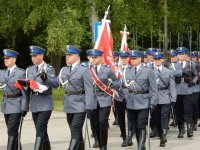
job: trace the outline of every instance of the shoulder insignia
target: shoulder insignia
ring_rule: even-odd
[[[88,63],[87,62],[83,62],[82,61],[81,66],[86,67],[88,67]]]

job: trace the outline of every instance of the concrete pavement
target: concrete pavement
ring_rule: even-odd
[[[48,130],[52,148],[52,150],[67,150],[69,144],[70,138],[70,133],[68,125],[66,120],[66,116],[65,113],[61,112],[53,112],[51,118],[49,122]],[[192,150],[199,150],[200,144],[200,128],[197,129],[199,130],[194,132],[194,137],[190,139],[185,136],[182,140],[177,138],[178,130],[173,128],[171,128],[168,133],[168,142],[165,148],[160,148],[159,145],[159,139],[157,138],[151,139],[151,150],[181,150],[185,149]],[[35,130],[33,122],[31,117],[31,113],[28,113],[23,124],[22,135],[21,140],[22,142],[22,146],[23,150],[33,150],[34,148],[35,134]],[[113,118],[112,116],[110,122],[109,120],[110,125],[109,134],[108,146],[108,150],[131,150],[129,149],[135,150],[137,149],[136,145],[136,141],[135,138],[133,139],[134,145],[130,147],[122,148],[121,145],[122,139],[118,136],[120,136],[119,126],[112,126]],[[2,113],[0,115],[0,150],[6,150],[7,138],[7,131]],[[87,150],[91,148],[88,147],[88,141],[86,141]],[[93,138],[90,138],[91,141],[91,145],[93,145]],[[91,135],[91,131],[89,126],[89,135]],[[90,149],[92,150],[96,150],[92,148]],[[89,124],[89,119],[88,121],[88,126]],[[84,128],[85,130],[85,125]]]

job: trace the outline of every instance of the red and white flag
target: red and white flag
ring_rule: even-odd
[[[120,31],[121,41],[121,46],[120,51],[128,51],[129,50],[127,42],[127,37],[129,34],[129,32],[127,32],[126,24],[124,27],[124,31]],[[120,69],[121,61],[120,57],[118,61],[118,66],[116,66],[116,68],[117,72],[116,73],[119,80],[122,76],[122,73]]]
[[[33,80],[30,80],[30,88],[35,92],[42,93],[47,90],[48,90],[48,87],[45,85],[43,85]]]
[[[125,24],[124,31],[120,31],[121,39],[121,46],[120,50],[123,51],[128,51],[129,50],[127,42],[127,37],[129,34],[129,32],[126,32],[127,29]]]
[[[104,59],[103,63],[109,66],[110,66],[113,71],[117,71],[116,70],[114,63],[113,54],[113,39],[112,34],[110,28],[110,22],[109,20],[103,19],[102,22],[102,27],[99,35],[95,44],[94,49],[98,49],[103,51],[104,53],[103,55]]]

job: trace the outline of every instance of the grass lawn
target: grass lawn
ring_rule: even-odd
[[[61,104],[63,104],[64,90],[65,89],[61,88],[59,89],[55,89],[53,90],[54,104],[55,107],[54,108],[55,111],[63,111],[63,105]],[[0,91],[0,103],[2,100],[2,91]]]

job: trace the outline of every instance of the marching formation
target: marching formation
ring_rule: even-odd
[[[0,88],[3,93],[2,107],[1,110],[4,115],[7,128],[8,137],[7,150],[21,150],[23,146],[20,141],[21,130],[23,119],[29,110],[31,111],[36,133],[34,150],[51,150],[51,146],[48,134],[48,122],[54,107],[52,93],[52,89],[62,86],[65,91],[63,102],[63,107],[71,134],[71,138],[68,150],[85,150],[85,144],[83,134],[83,128],[84,122],[90,119],[91,128],[94,139],[94,143],[93,147],[102,150],[110,149],[107,146],[109,134],[108,132],[110,111],[113,110],[115,118],[114,125],[118,125],[121,132],[122,142],[121,147],[133,146],[132,136],[135,134],[138,150],[145,150],[146,139],[160,137],[160,147],[165,147],[167,142],[167,133],[169,129],[169,125],[178,126],[179,131],[176,138],[183,138],[186,132],[187,139],[193,137],[193,131],[197,130],[197,124],[199,116],[199,108],[200,104],[199,97],[200,88],[199,75],[200,68],[199,64],[199,60],[200,53],[196,52],[190,53],[186,47],[179,47],[175,50],[171,50],[166,54],[155,48],[149,48],[145,51],[134,50],[115,52],[113,54],[116,68],[119,72],[114,72],[110,67],[104,64],[104,53],[102,50],[92,49],[87,50],[88,62],[80,63],[81,50],[69,44],[66,48],[66,65],[60,71],[59,75],[56,77],[54,68],[43,60],[44,59],[45,49],[38,46],[30,46],[30,54],[33,65],[24,70],[17,67],[16,62],[19,53],[13,50],[7,49],[3,50],[4,58],[5,70],[0,70]],[[174,121],[170,124],[170,115]]]

